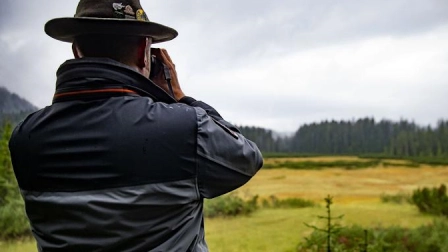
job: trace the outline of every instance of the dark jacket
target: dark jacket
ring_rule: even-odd
[[[262,167],[262,157],[256,145],[242,136],[236,127],[226,121],[210,106],[187,96],[179,104],[143,76],[126,66],[111,60],[101,59],[79,59],[66,62],[58,69],[56,92],[53,104],[29,116],[15,130],[10,141],[11,156],[15,173],[26,204],[26,211],[40,251],[208,251],[204,237],[203,198],[212,198],[231,191],[245,184]]]

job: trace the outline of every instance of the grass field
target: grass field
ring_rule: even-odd
[[[263,170],[247,184],[237,191],[241,196],[258,195],[263,198],[274,195],[280,198],[297,197],[308,199],[321,203],[321,207],[298,209],[263,209],[248,217],[206,219],[206,238],[212,251],[294,251],[299,241],[313,231],[302,223],[318,225],[322,223],[314,216],[326,214],[323,199],[329,194],[334,196],[334,204],[332,208],[335,215],[346,215],[340,223],[344,225],[358,224],[367,227],[387,226],[398,225],[404,227],[416,227],[433,221],[434,217],[422,215],[418,211],[416,207],[406,204],[401,205],[380,203],[380,194],[411,193],[415,188],[427,186],[432,187],[448,182],[448,167],[434,167],[422,165],[418,168],[412,168],[406,167],[407,161],[393,160],[386,161],[402,166],[385,167],[381,166],[366,169],[348,170],[344,169],[304,170],[276,169]],[[334,157],[314,157],[312,158],[283,158],[266,160],[266,162],[302,161],[329,162],[342,160],[353,161],[359,160],[358,158]]]
[[[237,191],[242,196],[249,196],[258,195],[262,198],[274,195],[279,198],[298,197],[312,200],[321,203],[320,207],[297,209],[260,209],[250,216],[244,217],[205,219],[206,239],[212,252],[225,251],[293,251],[299,242],[313,230],[304,226],[304,222],[316,225],[323,224],[314,216],[325,214],[323,199],[329,194],[335,197],[333,208],[335,215],[344,214],[341,225],[359,224],[367,228],[372,227],[397,225],[405,227],[414,227],[431,222],[435,217],[421,215],[414,206],[406,204],[399,205],[381,203],[380,198],[381,194],[411,193],[416,188],[426,186],[430,187],[437,186],[448,181],[448,167],[434,167],[422,165],[417,168],[406,167],[407,161],[387,160],[397,165],[387,167],[381,166],[363,169],[350,170],[336,168],[316,170],[263,169],[247,184]],[[303,161],[328,162],[343,160],[355,161],[360,159],[347,157],[315,157],[311,158],[290,158],[268,159],[265,163],[290,161],[297,162]],[[0,243],[0,251],[36,251],[34,243],[29,242]]]
[[[37,249],[34,241],[30,239],[28,239],[23,241],[13,242],[7,242],[3,241],[2,243],[0,240],[0,251],[5,252],[33,252],[37,251]]]
[[[356,204],[366,202],[379,202],[379,196],[383,193],[393,194],[396,193],[411,193],[415,188],[426,186],[437,186],[448,181],[448,167],[435,167],[426,165],[422,165],[418,168],[412,168],[406,167],[406,161],[392,160],[397,164],[403,164],[403,167],[398,166],[388,167],[379,166],[370,168],[351,170],[335,168],[320,170],[265,169],[261,171],[247,184],[239,190],[240,194],[248,193],[262,197],[266,197],[274,195],[280,198],[285,197],[300,197],[317,201],[321,201],[329,194],[333,195],[338,204],[345,203]],[[299,162],[305,160],[320,161],[357,160],[357,158],[333,157],[320,157],[316,158],[292,158],[270,159],[265,163],[275,162],[290,161]]]
[[[220,218],[206,220],[206,239],[209,245],[210,251],[216,252],[263,251],[294,251],[298,243],[306,236],[310,234],[312,230],[304,225],[304,222],[322,227],[325,224],[314,216],[321,214],[324,215],[326,209],[322,207],[320,208],[288,209],[263,209],[255,213],[250,217],[240,217],[228,219]],[[334,207],[334,215],[343,214],[346,215],[341,222],[342,225],[359,224],[368,228],[371,227],[397,225],[405,227],[414,227],[431,222],[433,218],[428,216],[420,215],[415,208],[409,205],[398,205],[388,204],[370,203],[359,205],[338,205],[337,201]]]

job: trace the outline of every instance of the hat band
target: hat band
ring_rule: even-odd
[[[112,6],[114,10],[114,16],[115,18],[126,19],[138,20],[140,21],[149,22],[149,20],[145,12],[141,9],[134,11],[134,9],[129,5],[124,6],[122,3],[113,3]]]

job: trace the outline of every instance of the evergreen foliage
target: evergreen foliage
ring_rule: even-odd
[[[318,170],[326,168],[344,168],[348,170],[359,169],[365,168],[374,167],[378,166],[381,162],[381,160],[374,159],[376,160],[358,161],[348,161],[344,160],[330,161],[323,161],[319,162],[315,161],[289,161],[279,162],[264,164],[263,169],[281,168],[310,170]]]
[[[386,157],[405,158],[416,158],[425,163],[433,161],[437,164],[444,164],[448,163],[448,120],[440,120],[436,127],[422,127],[417,125],[413,122],[403,120],[396,122],[385,120],[377,122],[372,118],[364,118],[354,121],[324,121],[320,123],[305,124],[298,129],[292,137],[275,137],[275,134],[270,130],[253,127],[242,127],[241,130],[243,134],[256,143],[263,152],[274,153],[279,152],[300,153],[310,155],[324,154],[327,155],[378,155]]]
[[[264,152],[270,152],[277,153],[290,152],[290,138],[286,137],[275,136],[273,131],[266,129],[258,127],[241,126],[239,128],[242,134],[247,138],[252,140],[257,143],[257,146]]]
[[[320,228],[305,223],[306,226],[313,228],[314,231],[302,242],[298,246],[297,251],[325,251],[329,252],[334,251],[361,251],[365,252],[400,251],[448,251],[448,221],[445,219],[437,219],[431,224],[412,229],[404,228],[395,226],[389,227],[379,227],[368,230],[358,225],[353,225],[348,227],[344,227],[332,223],[333,219],[342,218],[342,215],[338,217],[332,217],[331,212],[332,199],[329,195],[325,200],[327,209],[327,216],[317,216],[321,219],[327,220],[327,224],[325,228]],[[447,202],[446,188],[443,184],[440,188],[418,190],[414,192],[413,201],[416,194],[426,199],[423,204],[436,205],[441,205],[441,202]],[[434,207],[434,210],[440,210],[440,207]]]
[[[300,208],[313,207],[317,205],[312,201],[300,198],[288,198],[280,199],[273,195],[267,198],[262,199],[260,205],[258,195],[252,196],[247,199],[243,199],[243,198],[234,193],[230,193],[211,199],[204,199],[204,213],[205,217],[211,218],[216,217],[231,217],[243,215],[248,215],[252,213],[261,207],[266,208]]]
[[[300,198],[288,198],[280,199],[273,195],[272,195],[268,198],[266,198],[262,200],[261,204],[263,207],[270,208],[300,208],[313,207],[317,205],[313,202],[313,201]]]
[[[380,196],[381,202],[386,203],[393,203],[397,204],[412,203],[412,200],[411,195],[404,193],[399,193],[397,194],[381,194]]]
[[[380,227],[366,231],[363,227],[356,225],[345,227],[337,234],[334,237],[334,242],[332,245],[332,251],[367,251],[372,252],[395,251],[420,251],[424,252],[431,251],[448,251],[448,238],[447,240],[448,221],[438,220],[431,224],[412,229],[404,228],[395,226],[389,227]],[[323,232],[314,231],[306,240],[298,246],[298,251],[326,251],[326,236]]]
[[[334,241],[334,236],[341,232],[342,228],[343,229],[341,225],[337,223],[336,224],[332,221],[337,220],[343,219],[343,215],[338,216],[336,217],[332,216],[331,210],[331,206],[333,203],[333,198],[329,194],[325,199],[327,211],[327,215],[325,216],[316,216],[320,219],[324,219],[327,223],[325,228],[320,228],[316,226],[305,223],[304,224],[308,227],[312,228],[315,232],[320,232],[324,234],[325,234],[326,240],[326,250],[327,252],[331,252]],[[312,242],[309,238],[305,238],[305,239],[308,243]],[[324,247],[318,246],[319,252]],[[321,245],[325,244],[323,241],[322,243],[318,243],[318,245]]]
[[[205,199],[204,206],[204,216],[211,218],[220,216],[221,217],[227,217],[241,215],[247,215],[257,210],[258,206],[258,196],[254,196],[249,200],[245,201],[240,197],[234,194],[230,193],[213,199]]]
[[[439,188],[435,187],[436,188],[429,188],[425,187],[421,189],[414,190],[412,197],[412,202],[419,208],[420,212],[427,213],[435,215],[442,215],[448,217],[448,198],[446,185],[442,184]]]
[[[4,239],[17,237],[30,234],[28,220],[25,213],[23,200],[21,197],[17,182],[12,167],[8,145],[12,130],[10,124],[5,124],[2,131],[2,136],[0,140],[0,238]]]

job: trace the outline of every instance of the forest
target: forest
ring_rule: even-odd
[[[258,127],[250,127],[244,126],[240,127],[241,132],[249,139],[255,142],[264,153],[291,153],[314,154],[337,155],[382,155],[401,158],[412,157],[427,157],[448,158],[448,120],[439,120],[435,127],[427,126],[420,126],[413,122],[406,120],[401,120],[397,122],[386,120],[376,121],[372,118],[365,118],[351,121],[325,121],[318,123],[306,124],[302,126],[290,137],[276,137],[273,131]]]

